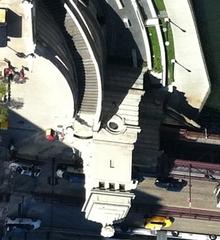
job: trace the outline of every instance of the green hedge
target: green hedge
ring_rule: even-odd
[[[0,102],[2,98],[6,93],[6,87],[5,83],[1,82],[0,83]]]
[[[154,71],[159,73],[162,72],[161,55],[159,43],[158,38],[156,31],[156,28],[153,26],[147,28],[149,36],[152,54],[153,65],[153,69]]]
[[[0,105],[0,123],[6,122],[8,118],[8,108],[4,106]]]

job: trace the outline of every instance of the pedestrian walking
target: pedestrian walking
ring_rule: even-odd
[[[19,73],[19,80],[24,80],[25,79],[25,75],[24,68],[23,65]]]
[[[12,68],[10,68],[8,74],[8,79],[9,81],[13,80],[15,72],[14,71]]]
[[[6,79],[9,75],[10,68],[6,67],[8,68],[4,68],[4,78]]]

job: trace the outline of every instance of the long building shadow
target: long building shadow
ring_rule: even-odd
[[[125,98],[135,82],[141,74],[143,60],[138,46],[128,27],[127,29],[122,19],[114,9],[114,1],[102,5],[102,12],[98,16],[98,17],[102,16],[101,21],[102,27],[105,31],[106,44],[107,48],[106,50],[107,57],[105,69],[104,90],[103,108],[102,115],[102,125],[104,126],[118,111],[119,107]],[[132,59],[132,48],[136,53],[138,59]],[[135,67],[133,61],[137,61],[137,66]]]
[[[68,182],[63,179],[58,179],[56,173],[56,169],[59,163],[67,164],[71,164],[73,151],[71,147],[58,140],[51,142],[46,139],[45,131],[33,123],[19,115],[13,111],[9,109],[9,126],[8,130],[1,130],[0,134],[2,139],[1,146],[1,151],[3,147],[6,151],[3,159],[1,154],[1,174],[3,174],[4,179],[1,183],[0,187],[3,198],[2,202],[3,206],[8,207],[9,210],[6,214],[11,217],[31,217],[39,219],[44,219],[44,215],[37,204],[46,206],[49,205],[47,214],[50,216],[50,208],[53,208],[53,222],[57,222],[59,220],[56,216],[56,206],[69,205],[73,206],[78,215],[83,219],[86,224],[94,226],[97,223],[90,223],[88,220],[84,219],[84,214],[80,212],[84,201],[85,191],[83,185]],[[33,164],[39,167],[41,170],[40,176],[36,178],[33,177],[16,174],[12,176],[7,166],[12,162],[15,162],[31,166]],[[13,144],[16,150],[16,154],[12,157],[10,154],[9,147],[11,139],[13,139]],[[45,221],[42,226],[50,226],[50,222]],[[74,228],[74,221],[72,225]]]
[[[161,199],[155,195],[149,194],[146,189],[146,191],[144,192],[138,189],[134,191],[136,196],[132,203],[132,206],[125,220],[121,223],[116,225],[116,229],[120,229],[119,233],[120,232],[125,234],[129,233],[129,229],[134,228],[143,228],[144,226],[145,219],[148,217],[152,217],[158,215],[159,210],[163,207],[161,203],[160,204]]]
[[[22,17],[18,15],[14,12],[12,10],[8,9],[7,14],[7,19],[8,21],[7,26],[8,24],[7,29],[7,35],[10,37],[14,37],[18,38],[22,37]]]
[[[156,176],[159,169],[164,169],[167,175],[171,168],[165,158],[163,158],[164,149],[164,145],[162,142],[167,142],[169,138],[169,134],[165,134],[161,131],[161,127],[164,122],[177,125],[178,126],[182,126],[194,128],[194,123],[196,124],[198,119],[199,113],[198,109],[196,109],[189,105],[184,93],[180,92],[176,89],[171,93],[165,88],[160,85],[156,84],[151,85],[150,80],[148,74],[146,74],[145,94],[142,99],[139,105],[139,120],[141,131],[138,135],[137,140],[134,145],[133,156],[133,163],[137,171],[142,172],[150,173]],[[171,152],[172,150],[172,143],[171,146]],[[161,138],[163,141],[161,142]]]
[[[36,3],[34,3],[35,16],[33,26],[34,24],[34,40],[36,44],[35,52],[39,55],[45,58],[50,60],[61,72],[65,77],[68,83],[73,94],[74,106],[75,111],[77,110],[78,100],[78,87],[75,64],[70,50],[67,44],[64,36],[59,26],[54,19],[50,14],[50,13],[45,6],[43,1],[39,1]]]

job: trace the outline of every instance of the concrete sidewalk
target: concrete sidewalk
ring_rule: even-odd
[[[195,21],[191,6],[190,0],[164,0],[165,5],[168,16],[169,17],[173,35],[174,40],[175,52],[174,73],[175,82],[171,85],[176,87],[178,91],[184,93],[187,101],[193,107],[201,110],[210,92],[210,85],[209,78],[200,43],[200,41]]]

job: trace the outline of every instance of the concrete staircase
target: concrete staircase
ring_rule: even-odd
[[[134,69],[130,67],[120,66],[116,66],[111,65],[107,70],[105,85],[105,89],[104,103],[103,107],[105,112],[113,115],[116,114],[123,118],[127,126],[134,127],[139,127],[139,105],[141,97],[144,93],[143,88],[143,71],[140,69]]]
[[[149,92],[144,95],[140,104],[140,125],[141,131],[138,135],[137,142],[135,143],[135,147],[133,153],[133,164],[141,168],[141,171],[144,171],[154,173],[156,172],[158,158],[161,154],[160,147],[160,126],[163,116],[164,118],[162,105],[155,101],[155,92]]]
[[[83,29],[83,25],[79,16],[77,16],[77,13],[71,3],[68,3],[68,6],[74,16],[68,12],[66,14],[65,20],[65,24],[66,30],[71,37],[74,50],[74,58],[75,62],[78,81],[79,93],[79,107],[77,116],[74,125],[75,133],[79,136],[85,137],[92,136],[94,121],[97,111],[99,92],[98,83],[98,79],[100,78],[99,72],[97,72],[97,64],[95,67],[94,57],[91,52],[92,47],[89,50],[88,44],[85,39],[87,29],[83,30],[85,35],[82,35],[82,31],[79,30],[79,24]]]
[[[116,114],[123,118],[127,129],[124,135],[113,136],[109,137],[99,136],[99,140],[114,142],[119,142],[125,144],[121,146],[121,151],[133,141],[134,149],[131,154],[132,156],[133,166],[139,167],[140,171],[155,173],[157,166],[157,158],[161,155],[160,148],[160,138],[159,134],[160,130],[160,125],[163,118],[163,113],[162,104],[155,100],[156,94],[155,92],[151,92],[145,93],[143,89],[144,80],[143,82],[144,71],[123,66],[116,66],[108,66],[107,73],[107,77],[105,83],[105,92],[103,108],[107,115],[109,112],[108,120],[112,115]],[[135,141],[136,137],[138,141]]]

